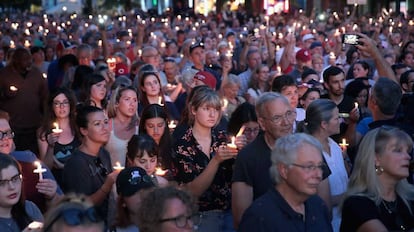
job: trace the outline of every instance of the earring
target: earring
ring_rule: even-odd
[[[381,175],[384,171],[384,170],[381,166],[377,166],[376,164],[375,169],[375,171],[377,175]]]

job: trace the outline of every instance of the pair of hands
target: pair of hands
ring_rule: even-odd
[[[219,146],[217,153],[214,157],[214,159],[216,159],[220,163],[226,160],[231,159],[236,157],[240,149],[241,150],[247,143],[247,141],[245,135],[240,135],[235,137],[235,142],[236,148],[228,146],[225,144]]]

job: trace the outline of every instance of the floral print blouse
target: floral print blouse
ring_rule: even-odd
[[[175,180],[179,183],[187,183],[192,181],[202,173],[216,153],[220,145],[227,143],[225,132],[220,132],[216,133],[212,130],[212,141],[210,149],[210,158],[203,152],[201,146],[197,141],[193,135],[192,127],[190,127],[181,138],[177,138],[174,148],[176,155],[174,159],[175,167]],[[225,210],[230,209],[231,197],[231,189],[232,167],[234,159],[223,161],[220,165],[212,183],[206,191],[202,194],[198,200],[199,208],[200,211],[216,210]]]

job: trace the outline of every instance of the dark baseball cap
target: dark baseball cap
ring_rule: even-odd
[[[148,175],[147,174],[145,170],[139,167],[129,167],[124,169],[119,173],[116,181],[117,193],[125,197],[126,197],[130,196],[143,189],[147,189],[155,186],[150,176]]]
[[[198,47],[200,47],[204,49],[204,43],[201,41],[198,41],[194,42],[191,44],[189,49],[190,53],[191,54],[194,49]]]

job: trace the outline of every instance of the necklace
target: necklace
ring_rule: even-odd
[[[381,201],[386,211],[390,214],[392,214],[396,212],[397,206],[397,200],[388,202],[388,201],[383,200]]]

